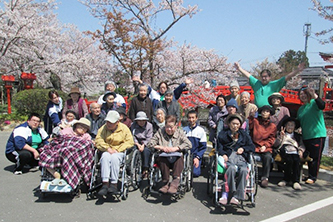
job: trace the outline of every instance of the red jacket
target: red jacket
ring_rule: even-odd
[[[263,146],[266,146],[266,150],[263,152],[271,152],[271,154],[273,149],[272,147],[275,141],[276,137],[276,133],[277,129],[275,124],[270,122],[270,120],[262,120],[261,117],[255,118],[251,117],[249,117],[249,128],[251,132],[252,141],[255,146],[255,152],[260,152],[259,148]]]

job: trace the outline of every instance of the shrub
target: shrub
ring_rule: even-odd
[[[12,103],[18,115],[29,115],[31,112],[35,112],[43,116],[45,112],[46,106],[49,100],[48,95],[48,91],[49,93],[50,89],[31,89],[29,90],[24,90],[19,92],[13,96]],[[67,100],[68,96],[67,94],[61,91],[58,91],[60,97],[64,100],[62,101]]]
[[[125,88],[122,88],[120,87],[115,89],[115,93],[119,94],[123,96],[127,96],[127,92]]]

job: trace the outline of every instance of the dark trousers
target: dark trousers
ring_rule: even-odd
[[[284,180],[287,182],[292,181],[293,183],[298,182],[299,184],[300,174],[300,158],[298,154],[289,154],[285,153],[285,149],[283,148],[281,148],[280,154],[284,162],[285,162],[284,167]]]
[[[321,158],[325,143],[325,137],[320,137],[322,138],[317,138],[306,140],[303,141],[307,151],[309,151],[309,155],[313,160],[312,162],[308,162],[308,169],[309,179],[316,181],[318,175]]]
[[[269,176],[271,168],[272,158],[272,154],[269,152],[266,152],[262,153],[255,153],[261,156],[263,172],[262,174],[262,178],[269,178]]]
[[[170,163],[167,157],[158,157],[157,159],[157,163],[161,171],[162,175],[162,179],[164,182],[168,182],[169,181],[170,173],[170,168],[172,168],[173,172],[173,178],[180,177],[181,174],[184,167],[184,160],[182,155],[181,157],[177,157],[177,158],[174,163]]]
[[[150,160],[151,152],[149,148],[145,147],[143,151],[141,152],[142,162],[142,166],[144,170],[148,169],[149,168],[149,164]]]
[[[16,164],[15,172],[16,171],[22,171],[23,167],[27,164],[28,164],[31,166],[38,166],[38,160],[35,159],[33,153],[27,150],[23,149],[22,150],[11,152],[13,153],[6,153],[6,156],[8,160]]]

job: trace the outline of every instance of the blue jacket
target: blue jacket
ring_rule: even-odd
[[[7,142],[6,149],[5,153],[11,153],[18,150],[22,150],[25,145],[27,144],[31,146],[32,144],[32,130],[28,124],[28,122],[26,122],[16,127],[11,134]],[[40,135],[42,139],[42,144],[44,145],[48,143],[47,138],[48,140],[49,136],[44,129],[39,127],[38,130]]]
[[[236,142],[232,139],[231,135],[231,131],[229,128],[221,131],[218,136],[217,143],[217,150],[219,155],[226,155],[229,157],[233,151],[237,152],[238,148],[242,148],[244,149],[243,156],[248,162],[249,160],[249,156],[250,152],[254,152],[255,151],[255,147],[250,137],[243,129],[239,129],[238,132],[239,134],[238,139]]]
[[[191,153],[193,154],[193,158],[197,158],[200,160],[202,159],[203,155],[207,148],[207,139],[205,130],[201,127],[197,125],[195,127],[191,128],[188,126],[187,126],[182,129],[184,130],[187,137],[191,142],[192,144]]]
[[[56,104],[51,101],[48,102],[44,116],[43,120],[44,122],[44,128],[46,132],[50,135],[52,134],[52,130],[54,126],[55,127],[61,122],[62,114],[62,108],[63,108],[62,104],[62,100],[63,99],[59,98],[59,104]]]

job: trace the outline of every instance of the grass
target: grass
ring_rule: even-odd
[[[321,162],[321,168],[328,170],[331,170],[332,172],[333,168],[333,157],[323,156],[322,155]]]

